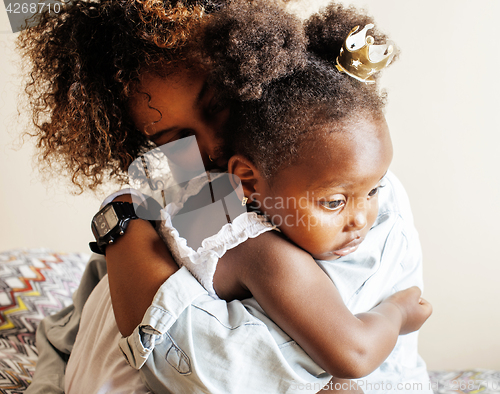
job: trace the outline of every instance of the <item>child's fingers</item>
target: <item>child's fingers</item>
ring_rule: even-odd
[[[428,301],[421,297],[420,297],[419,301],[419,305],[423,308],[427,315],[427,319],[432,313],[432,306]]]
[[[407,292],[413,296],[413,297],[417,298],[421,298],[421,289],[417,286],[413,286],[405,290]]]
[[[425,299],[421,297],[419,299],[419,304],[425,306],[430,306],[430,303]]]

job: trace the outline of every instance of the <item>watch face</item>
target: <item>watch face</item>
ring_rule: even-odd
[[[107,206],[100,214],[95,217],[94,222],[96,229],[98,233],[99,237],[103,237],[118,224],[118,219],[113,207],[114,206]]]

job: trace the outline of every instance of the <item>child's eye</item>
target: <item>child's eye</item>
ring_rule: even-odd
[[[334,200],[332,201],[321,201],[320,204],[329,210],[334,211],[341,209],[345,204],[346,203],[345,200]]]
[[[384,187],[386,185],[382,184],[377,187],[371,190],[368,194],[369,197],[372,197],[378,193],[380,189]]]

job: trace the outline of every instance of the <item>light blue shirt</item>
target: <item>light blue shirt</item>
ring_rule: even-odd
[[[161,286],[141,323],[130,336],[120,341],[120,348],[131,365],[140,370],[146,383],[153,392],[226,393],[317,393],[331,379],[296,343],[268,318],[254,299],[228,302],[212,298],[184,266]],[[317,261],[334,282],[347,306],[353,314],[367,311],[391,294],[415,285],[422,288],[422,261],[420,245],[406,193],[397,178],[390,171],[384,179],[385,187],[380,189],[378,217],[374,225],[357,251],[334,261]],[[368,376],[358,381],[365,393],[403,392],[408,393],[432,393],[425,364],[417,352],[417,332],[400,337],[392,353],[378,369]]]

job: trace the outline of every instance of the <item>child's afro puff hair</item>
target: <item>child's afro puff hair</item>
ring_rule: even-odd
[[[243,1],[232,1],[224,11],[212,14],[200,40],[200,49],[206,59],[210,59],[210,67],[212,71],[212,79],[218,86],[225,86],[222,90],[227,96],[243,100],[254,99],[260,97],[263,87],[272,80],[282,77],[305,65],[307,40],[302,23],[298,18],[286,12],[281,4],[272,0],[247,0]]]
[[[325,126],[355,118],[360,115],[376,118],[382,116],[386,101],[385,93],[380,91],[377,84],[368,85],[338,71],[335,62],[346,36],[353,27],[373,22],[370,18],[352,8],[345,8],[340,5],[331,5],[320,13],[311,17],[306,23],[306,30],[309,41],[307,60],[305,66],[286,76],[267,85],[259,99],[235,104],[225,135],[227,158],[236,153],[242,154],[253,162],[267,179],[273,178],[282,167],[293,164],[298,158],[299,148],[304,141],[310,140],[315,132],[325,132]],[[376,31],[372,33],[376,41],[385,42],[386,37]]]

